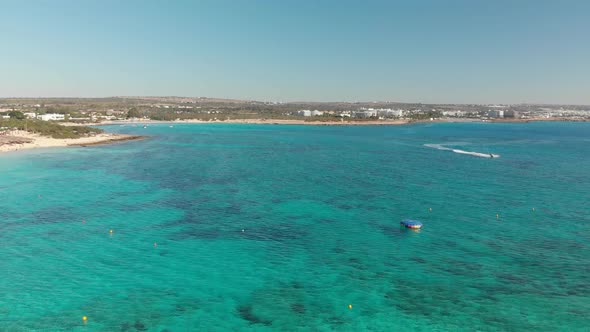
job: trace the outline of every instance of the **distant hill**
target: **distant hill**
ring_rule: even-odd
[[[179,103],[246,103],[257,102],[259,101],[251,100],[228,99],[222,98],[196,97],[190,97],[168,96],[116,96],[112,98],[136,100],[156,101],[160,102]]]

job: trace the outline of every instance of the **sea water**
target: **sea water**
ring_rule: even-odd
[[[590,330],[590,123],[489,124],[423,124],[400,126],[314,126],[203,124],[104,127],[109,131],[150,136],[145,140],[106,146],[33,150],[0,155],[0,331],[203,331],[270,330],[353,331],[586,331]],[[425,225],[419,232],[399,227],[401,219],[418,219]],[[500,157],[491,159],[430,148],[427,144]]]

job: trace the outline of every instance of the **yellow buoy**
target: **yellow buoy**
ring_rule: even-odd
[[[352,304],[349,304],[348,307],[350,309],[352,309]]]
[[[113,234],[113,230],[112,229],[108,231],[110,232],[108,233]]]
[[[85,323],[87,321],[87,317],[85,316],[83,316],[82,319]]]

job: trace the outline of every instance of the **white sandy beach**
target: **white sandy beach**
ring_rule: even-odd
[[[5,152],[17,151],[38,148],[64,147],[69,146],[78,146],[104,144],[134,139],[138,139],[138,136],[116,134],[110,133],[103,133],[92,136],[73,139],[58,139],[42,136],[24,131],[10,131],[10,137],[29,139],[30,143],[12,144],[4,144],[0,141],[0,153]]]

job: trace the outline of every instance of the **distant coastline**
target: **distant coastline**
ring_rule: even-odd
[[[276,119],[238,119],[206,121],[200,120],[181,120],[167,121],[143,119],[141,120],[117,121],[104,121],[93,125],[97,126],[112,125],[122,125],[133,124],[137,125],[158,124],[158,123],[165,124],[261,124],[284,125],[298,125],[321,126],[347,126],[370,125],[404,125],[410,123],[410,121],[404,120],[379,120],[357,121],[315,121]]]
[[[412,120],[408,119],[390,120],[343,121],[312,121],[289,119],[241,119],[217,120],[208,121],[191,119],[192,120],[174,120],[170,121],[143,119],[137,119],[113,121],[105,121],[93,124],[86,124],[95,126],[118,125],[134,125],[163,124],[260,124],[283,125],[298,125],[321,126],[358,126],[393,125],[391,126],[425,123],[518,123],[541,122],[589,122],[588,119],[550,118],[505,119],[498,119],[486,120],[466,118],[438,118],[430,120]],[[80,125],[72,123],[65,123],[62,125]]]
[[[502,104],[438,104],[406,103],[381,101],[365,102],[277,102],[246,100],[230,100],[201,97],[140,97],[77,98],[16,98],[0,99],[0,119],[40,120],[72,126],[96,126],[112,124],[143,123],[213,123],[307,125],[317,126],[402,125],[419,123],[450,122],[512,122],[519,123],[537,121],[590,121],[590,105]],[[39,127],[48,127],[40,124]]]

